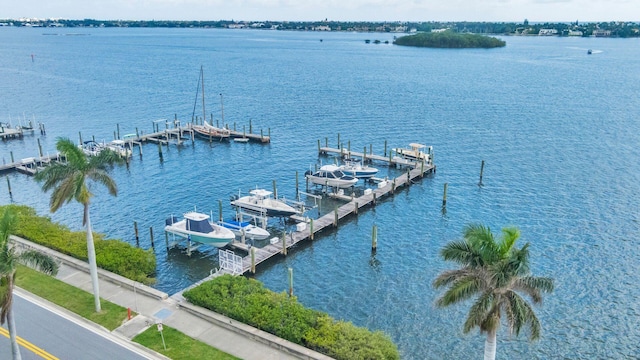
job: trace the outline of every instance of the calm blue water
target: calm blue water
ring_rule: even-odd
[[[476,333],[465,335],[460,331],[468,306],[435,309],[432,282],[439,272],[452,266],[439,259],[438,250],[447,242],[459,237],[464,225],[479,221],[497,230],[511,224],[522,230],[522,243],[530,241],[534,274],[556,278],[557,289],[537,311],[543,325],[543,340],[530,345],[525,337],[510,338],[504,330],[499,335],[498,358],[628,358],[640,355],[639,255],[640,145],[638,118],[640,107],[640,41],[633,39],[507,37],[506,48],[489,50],[436,50],[365,44],[364,39],[392,40],[392,35],[178,29],[30,29],[0,28],[0,121],[31,119],[45,124],[48,133],[0,143],[0,157],[9,162],[10,150],[17,159],[37,155],[39,138],[45,152],[53,152],[56,137],[111,139],[118,123],[122,134],[150,130],[156,118],[191,120],[200,65],[205,69],[207,111],[220,120],[220,100],[223,93],[225,121],[241,129],[251,121],[255,131],[271,129],[271,145],[206,143],[165,149],[160,163],[155,145],[145,145],[142,159],[135,155],[129,168],[116,168],[113,173],[121,192],[115,199],[98,189],[91,209],[95,230],[134,243],[133,221],[139,222],[142,246],[149,247],[148,227],[155,229],[159,289],[172,293],[207,275],[216,264],[216,252],[205,249],[189,257],[177,248],[166,252],[161,227],[166,216],[193,208],[216,213],[220,199],[229,217],[228,196],[257,186],[269,188],[276,179],[280,195],[295,196],[295,173],[332,158],[317,158],[316,141],[328,137],[330,145],[337,146],[337,133],[357,151],[370,144],[380,154],[387,139],[390,148],[418,141],[434,146],[437,174],[405,190],[289,255],[259,268],[258,279],[277,292],[287,289],[287,267],[293,267],[295,293],[303,304],[354,323],[389,333],[407,359],[479,358],[485,340]],[[25,175],[9,174],[14,194],[10,199],[4,179],[0,185],[0,204],[14,202],[34,206],[42,215],[48,214],[48,197]],[[81,229],[81,207],[69,204],[50,217],[75,229]],[[373,223],[379,226],[378,253],[371,257],[370,236]],[[449,184],[446,215],[440,210],[444,182]],[[477,187],[481,160],[485,160],[484,187]]]

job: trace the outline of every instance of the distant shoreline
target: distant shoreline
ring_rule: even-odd
[[[286,21],[239,21],[227,20],[205,21],[153,20],[149,21],[139,20],[103,20],[87,19],[79,20],[57,19],[0,19],[0,27],[95,28],[120,27],[131,28],[210,28],[307,31],[324,32],[332,32],[339,31],[343,32],[400,33],[434,32],[448,30],[459,33],[467,33],[487,35],[550,36],[585,37],[608,37],[621,38],[640,37],[640,22],[590,22],[581,23],[577,22],[563,23],[529,23],[526,19],[522,22],[438,22],[434,21],[416,22],[354,22],[322,21],[308,22]]]

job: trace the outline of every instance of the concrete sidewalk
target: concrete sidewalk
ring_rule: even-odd
[[[131,339],[151,326],[156,327],[156,322],[161,322],[209,345],[245,360],[332,359],[324,355],[234,320],[188,303],[179,296],[173,298],[162,292],[112,273],[99,269],[99,285],[101,298],[130,309],[139,315],[127,321],[113,332],[120,336]],[[78,260],[12,235],[11,239],[19,248],[31,248],[46,253],[60,261],[61,265],[56,277],[60,280],[91,293],[92,287],[87,263]]]

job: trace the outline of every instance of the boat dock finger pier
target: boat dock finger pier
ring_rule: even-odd
[[[257,265],[279,254],[286,255],[289,249],[301,242],[307,240],[313,240],[320,232],[336,228],[341,221],[350,216],[357,216],[360,210],[375,206],[377,202],[388,196],[392,196],[395,192],[411,185],[426,175],[435,172],[435,167],[432,163],[409,161],[398,159],[390,162],[388,157],[378,157],[368,153],[367,159],[384,161],[390,164],[400,164],[408,166],[406,172],[395,178],[379,182],[377,188],[365,190],[363,195],[357,197],[342,195],[333,195],[347,202],[334,210],[316,219],[307,218],[296,226],[296,230],[289,233],[283,233],[278,240],[261,248],[247,246],[246,244],[233,241],[231,247],[247,251],[247,255],[242,258],[242,273],[255,273]],[[336,152],[341,154],[341,149],[321,148],[321,153]],[[359,156],[364,154],[351,152],[349,156]],[[294,219],[300,221],[299,216]]]

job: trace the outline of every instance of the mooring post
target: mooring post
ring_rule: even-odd
[[[442,205],[443,208],[446,207],[447,197],[447,193],[448,183],[445,183],[444,186],[443,198]]]
[[[14,160],[14,156],[13,151],[10,151],[11,164],[12,163],[16,162]]]
[[[37,139],[37,140],[39,151],[40,158],[42,158],[43,154],[42,148],[40,140],[40,138]]]
[[[295,178],[295,183],[296,195],[296,199],[298,198],[299,194],[299,175],[297,170],[296,169]]]
[[[223,221],[222,204],[222,200],[219,199],[218,201],[219,209],[218,208],[219,212],[219,221]]]
[[[255,247],[251,247],[250,249],[251,259],[251,271],[254,275],[256,273],[255,256]]]
[[[154,244],[153,227],[151,227],[149,228],[151,244],[152,248],[154,248],[155,250]]]
[[[338,225],[338,220],[339,216],[337,207],[334,207],[334,227],[337,227]]]
[[[139,136],[140,138],[139,133],[138,127],[134,128],[136,129],[136,137],[139,141]]]
[[[161,162],[163,160],[163,156],[161,144],[159,138],[158,141],[158,154]]]
[[[377,225],[374,224],[372,228],[372,246],[371,250],[373,254],[374,253],[377,251]]]
[[[78,132],[79,136],[79,141],[80,141],[79,145],[82,146],[83,142],[81,133],[80,131]]]
[[[288,268],[289,287],[289,297],[292,297],[293,295],[293,270],[290,266],[290,268]]]
[[[394,194],[395,189],[396,185],[396,181],[397,180],[393,179],[392,184],[391,193]]]
[[[264,137],[263,134],[263,129],[260,129],[260,137],[261,141],[262,141]]]
[[[252,121],[250,118],[249,123],[249,133],[252,134]]]
[[[384,143],[384,156],[388,155],[387,154],[387,140],[385,140]]]
[[[320,139],[317,140],[318,153],[320,154],[321,152]]]
[[[370,142],[369,149],[369,154],[372,155],[373,155],[372,149],[372,145]]]
[[[366,162],[367,148],[366,146],[364,147],[363,156],[362,164],[363,166]]]
[[[268,133],[269,141],[270,141],[271,134],[270,133],[270,126],[268,129]]]
[[[425,162],[423,158],[421,161],[421,178],[424,177],[424,162]]]
[[[483,177],[483,171],[485,163],[485,162],[483,159],[481,163],[480,177],[478,185],[481,186],[483,185],[482,181]]]
[[[115,141],[117,139],[116,135],[117,137],[116,132],[116,131],[113,132],[114,138]]]
[[[392,152],[390,149],[389,154],[389,164],[391,167],[392,163]]]
[[[277,191],[276,180],[274,180],[276,179],[272,180],[273,187],[274,199],[277,199],[278,197]]]
[[[407,173],[407,184],[409,187],[411,180],[410,174],[411,170],[412,169],[408,168]]]
[[[354,204],[354,214],[357,215],[358,215],[358,210],[359,208],[357,200]]]
[[[136,247],[140,248],[139,247],[139,234],[138,230],[137,221],[134,221],[134,230],[136,243]]]
[[[8,189],[9,195],[12,196],[12,193],[10,181],[8,175],[6,178]]]
[[[313,240],[314,240],[314,233],[313,222],[313,218],[311,218],[310,221],[310,239]]]
[[[338,143],[338,147],[341,148],[340,133],[338,133],[337,136]]]
[[[287,254],[287,250],[286,237],[286,230],[284,230],[282,234],[282,237],[283,253],[286,257]]]
[[[375,207],[377,200],[377,196],[375,192],[376,191],[372,192],[373,197],[373,201],[372,203]]]
[[[163,233],[165,234],[165,246],[167,250],[169,249],[168,234],[167,232]]]
[[[115,124],[117,125],[117,138],[115,139],[120,139],[120,130],[119,123]]]

